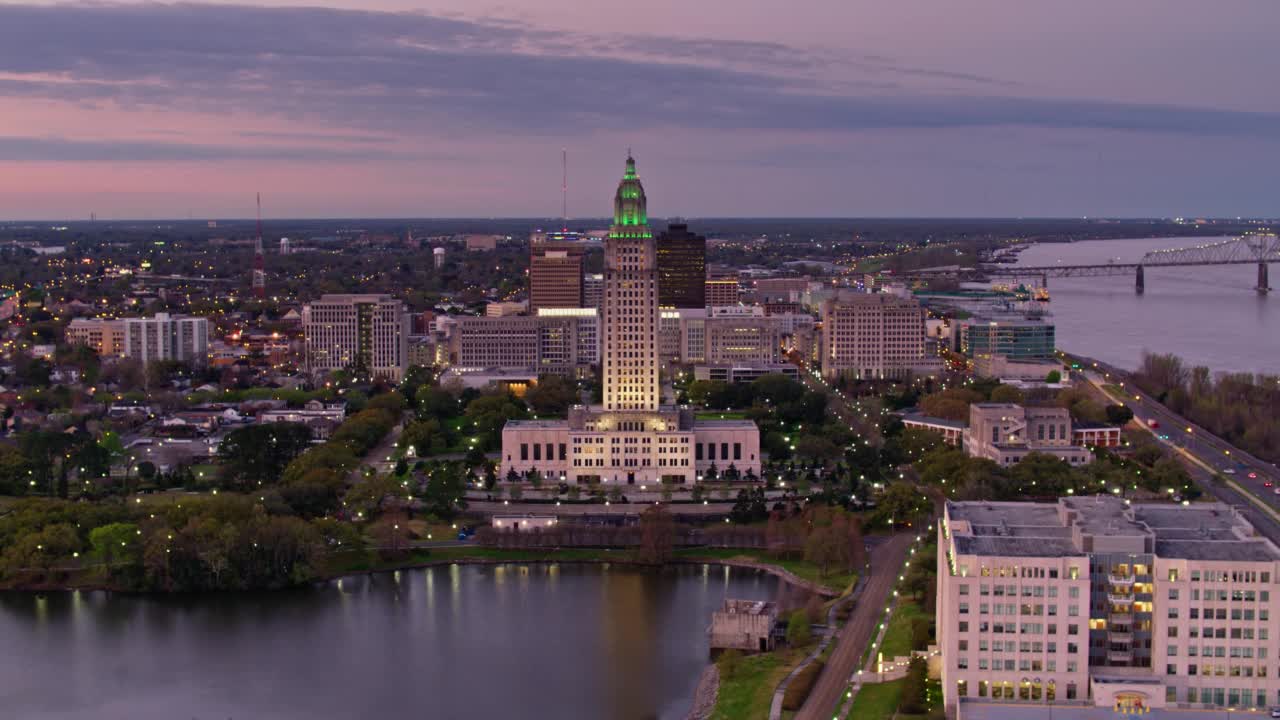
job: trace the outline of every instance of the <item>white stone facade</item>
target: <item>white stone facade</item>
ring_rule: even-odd
[[[970,502],[949,503],[939,533],[937,601],[938,644],[943,656],[942,684],[945,704],[950,708],[963,701],[1043,704],[1088,702],[1129,712],[1159,707],[1246,709],[1280,704],[1280,628],[1272,614],[1280,587],[1280,549],[1262,537],[1233,509],[1224,505],[1131,504],[1115,497],[1064,498],[1055,504]]]

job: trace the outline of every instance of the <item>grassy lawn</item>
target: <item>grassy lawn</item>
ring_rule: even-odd
[[[836,570],[824,576],[817,566],[802,560],[783,559],[775,558],[764,550],[720,548],[689,548],[675,551],[674,556],[692,559],[702,558],[721,559],[731,559],[738,558],[777,565],[803,579],[830,587],[838,591],[842,591],[850,587],[857,578],[857,573]]]
[[[907,655],[911,650],[911,630],[913,622],[916,618],[928,618],[928,616],[916,602],[908,599],[902,599],[891,615],[882,646],[881,652],[886,660],[893,658]]]
[[[887,720],[893,717],[899,704],[901,696],[903,680],[891,681],[892,682],[864,684],[854,699],[853,704],[848,716],[860,720]]]
[[[747,419],[747,415],[743,412],[733,411],[724,411],[720,412],[710,411],[696,412],[696,419],[713,420],[723,419],[726,420],[738,420]]]
[[[732,677],[726,678],[722,673],[712,720],[742,720],[763,719],[768,717],[774,691],[783,678],[808,654],[810,648],[790,649],[742,657]]]

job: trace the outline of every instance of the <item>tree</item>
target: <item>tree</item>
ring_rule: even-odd
[[[906,675],[903,681],[901,697],[899,703],[898,711],[905,715],[915,715],[922,714],[925,710],[927,683],[927,664],[923,657],[913,656],[909,662]]]
[[[849,539],[847,533],[830,524],[812,530],[805,543],[804,560],[818,566],[821,577],[826,577],[831,567],[844,567],[848,566],[850,559]]]
[[[464,416],[473,423],[481,436],[484,446],[490,448],[499,446],[501,431],[506,422],[513,419],[522,419],[528,414],[522,404],[512,396],[506,393],[496,393],[478,397],[467,405]]]
[[[642,563],[657,565],[664,564],[670,559],[674,545],[675,529],[674,521],[666,506],[662,504],[654,504],[640,514],[640,541],[636,554],[637,560]]]
[[[138,526],[133,523],[116,522],[96,527],[89,532],[89,540],[92,558],[105,566],[108,577],[117,578],[132,571],[141,560],[142,544]]]
[[[1134,415],[1132,411],[1127,406],[1116,404],[1111,405],[1107,405],[1104,409],[1105,414],[1108,422],[1114,425],[1125,425],[1133,419]]]
[[[562,415],[567,412],[568,408],[579,401],[578,391],[575,384],[561,375],[542,375],[534,385],[528,389],[525,395],[525,401],[535,413],[541,416],[546,415]]]
[[[1046,375],[1045,382],[1048,384],[1056,384],[1061,382],[1062,378],[1061,372],[1058,370],[1052,370]]]
[[[1002,384],[995,387],[992,391],[989,400],[994,403],[1003,403],[1022,404],[1025,398],[1021,390],[1011,385]]]
[[[793,647],[801,647],[808,644],[811,639],[811,626],[808,615],[803,609],[792,612],[787,623],[786,638],[789,645]]]
[[[278,482],[289,464],[310,446],[312,433],[308,427],[299,423],[267,423],[251,425],[230,431],[219,446],[218,453],[224,478],[230,486],[245,489]]]
[[[981,402],[986,398],[980,393],[964,388],[952,388],[923,397],[920,402],[920,407],[925,414],[934,417],[955,420],[967,420],[969,415],[969,404]]]

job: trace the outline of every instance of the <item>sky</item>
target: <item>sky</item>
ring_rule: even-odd
[[[1275,0],[873,0],[437,0],[372,0],[178,3],[0,1],[0,219],[248,218],[261,191],[264,217],[547,217],[561,214],[561,149],[568,151],[570,216],[605,217],[628,150],[634,152],[653,215],[690,217],[1089,216],[1125,217],[1280,216],[1280,58],[1272,37],[1280,16]]]

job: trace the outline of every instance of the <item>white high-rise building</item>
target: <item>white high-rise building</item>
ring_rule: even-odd
[[[409,317],[404,303],[388,295],[362,294],[336,294],[323,296],[318,300],[303,306],[302,321],[305,337],[307,369],[313,373],[347,369],[367,372],[373,377],[397,381],[402,378],[408,363]]]
[[[173,316],[166,313],[159,313],[150,318],[125,318],[124,323],[124,355],[129,358],[136,359],[145,364],[156,361],[177,361],[199,366],[208,362],[208,319],[203,317]]]
[[[634,160],[628,156],[625,173],[615,196],[614,223],[606,240],[604,252],[605,274],[603,305],[605,353],[603,359],[604,406],[606,411],[654,411],[658,409],[659,395],[657,263],[655,240],[648,227],[645,193],[635,170]]]

